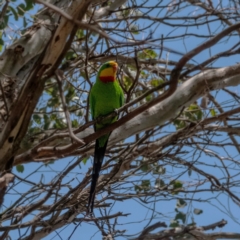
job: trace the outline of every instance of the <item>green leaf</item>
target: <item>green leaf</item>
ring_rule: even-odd
[[[60,103],[60,99],[57,97],[53,97],[50,99],[49,100],[47,104],[49,107],[53,107],[57,108],[58,107]]]
[[[10,6],[9,7],[9,8],[13,14],[14,16],[14,18],[17,22],[18,18],[18,14],[14,8]]]
[[[146,79],[149,77],[149,73],[148,75],[143,69],[141,72],[141,76]]]
[[[53,121],[54,121],[58,118],[57,114],[51,114],[50,116],[50,120]]]
[[[211,116],[214,117],[217,115],[216,111],[213,109],[211,109],[210,112]]]
[[[74,113],[78,116],[83,116],[83,112],[84,111],[78,110]]]
[[[77,105],[73,105],[69,107],[68,108],[69,112],[78,111],[79,110],[79,106]],[[78,98],[76,97],[74,97],[74,100]]]
[[[181,181],[177,180],[175,182],[174,180],[171,184],[173,185],[173,189],[183,188],[182,187],[183,185]]]
[[[31,0],[25,0],[26,5],[25,8],[26,12],[27,11],[33,8],[34,4],[35,3]]]
[[[23,16],[25,12],[24,9],[25,11],[25,5],[21,3],[21,5],[20,3],[17,7],[18,14],[19,16]]]
[[[141,59],[153,59],[157,57],[158,56],[156,52],[154,50],[150,49],[146,49],[142,51],[143,52],[138,53],[138,57]]]
[[[186,219],[186,214],[185,214],[182,212],[178,212],[175,217],[175,220],[179,220],[178,219],[182,220],[183,223],[185,223]]]
[[[130,25],[130,31],[134,34],[136,35],[139,34],[139,27],[136,25]]]
[[[153,99],[154,95],[152,94],[150,94],[145,97],[145,98],[147,102],[151,101]]]
[[[203,112],[202,111],[198,105],[194,103],[195,104],[191,104],[187,109],[185,112],[185,116],[189,118],[189,119],[193,121],[197,121],[201,120],[203,116]]]
[[[153,174],[157,174],[160,175],[158,174],[162,175],[166,173],[166,168],[165,168],[161,166],[157,166],[153,171]]]
[[[196,111],[195,115],[196,113],[197,119],[198,121],[202,120],[203,116],[203,113],[201,109],[200,110],[200,107],[198,111]]]
[[[178,199],[177,202],[176,207],[179,208],[185,208],[183,207],[187,206],[186,200],[185,202],[183,199]]]
[[[142,182],[141,186],[144,191],[145,193],[145,191],[149,191],[150,190],[150,186],[151,186],[150,180],[142,180]]]
[[[177,130],[181,129],[185,127],[186,127],[186,125],[185,121],[181,121],[177,119],[173,121],[173,123],[175,126]]]
[[[175,220],[171,220],[171,222],[169,226],[169,227],[174,228],[178,227],[179,226],[179,222]]]
[[[128,9],[126,10],[124,10],[121,12],[123,17],[125,17],[129,16],[129,15],[131,11]]]
[[[165,186],[165,182],[161,179],[156,179],[155,184],[155,188],[160,188],[164,186]]]
[[[57,118],[55,121],[54,128],[59,129],[63,129],[67,126],[66,125],[62,120],[62,119]]]
[[[47,130],[49,127],[51,121],[47,114],[44,114],[44,127],[43,125],[44,130]]]
[[[76,94],[75,92],[75,88],[72,86],[71,85],[68,89],[68,91],[65,97],[66,98],[66,102],[69,103]]]
[[[178,194],[178,191],[176,190],[180,189],[178,190],[182,189],[183,185],[181,181],[177,180],[173,180],[175,181],[170,182],[170,187],[171,185],[173,190],[172,194]]]
[[[34,114],[33,117],[34,122],[38,123],[36,124],[41,124],[41,119],[42,119],[38,114]]]
[[[142,190],[142,188],[140,186],[136,185],[135,184],[134,188],[137,193],[141,192]]]
[[[76,59],[77,56],[75,52],[71,51],[68,51],[65,56],[66,60],[72,60]]]
[[[34,135],[34,134],[42,132],[42,129],[38,127],[31,127],[31,129],[30,127],[28,131],[30,135]]]
[[[150,180],[142,180],[141,185],[135,185],[135,191],[138,192],[144,191],[145,192],[150,190],[151,183]]]
[[[127,76],[124,76],[123,79],[123,83],[126,90],[129,90],[130,86],[131,88],[132,83],[131,79]]]
[[[82,161],[84,165],[86,165],[88,158],[86,156]]]
[[[85,30],[79,29],[76,33],[76,37],[79,38],[83,38],[85,36],[84,31]]]
[[[148,172],[151,168],[150,168],[149,164],[145,163],[142,164],[140,169],[144,172]]]
[[[54,95],[55,97],[56,93],[56,90],[55,92],[56,88],[54,87],[48,87],[45,91],[46,93],[52,96]]]
[[[20,164],[21,165],[17,165],[16,168],[16,170],[21,173],[23,173],[24,169],[24,166]]]
[[[194,214],[199,215],[203,213],[203,210],[195,208],[194,210]]]
[[[5,20],[1,21],[0,22],[0,30],[5,28],[8,24],[9,16],[7,15],[5,15],[3,19]]]
[[[77,126],[78,128],[79,124],[77,120],[75,118],[72,122],[72,127],[76,128]]]
[[[151,80],[150,81],[151,86],[156,87],[165,82],[161,79],[153,79]]]

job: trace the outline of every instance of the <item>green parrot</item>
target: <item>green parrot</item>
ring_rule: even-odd
[[[97,75],[96,81],[91,89],[89,98],[90,108],[93,120],[101,116],[105,116],[109,114],[115,110],[121,107],[124,103],[124,95],[121,87],[116,77],[118,65],[115,61],[110,61],[105,63],[101,66],[99,71]],[[102,136],[96,140],[95,147],[93,167],[92,174],[92,179],[89,198],[88,203],[88,212],[91,213],[93,212],[95,193],[97,182],[101,168],[107,145],[110,133],[106,134],[107,135]],[[118,116],[112,118],[104,120],[94,125],[94,130],[96,131],[105,127],[116,121],[117,121]]]

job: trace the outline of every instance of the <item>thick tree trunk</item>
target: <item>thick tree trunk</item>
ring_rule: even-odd
[[[52,75],[58,66],[69,47],[77,29],[74,24],[58,14],[54,13],[51,9],[43,9],[37,16],[37,22],[19,39],[12,45],[5,50],[1,57],[0,66],[0,76],[1,84],[4,90],[1,94],[1,114],[0,125],[1,129],[0,138],[0,171],[5,170],[6,165],[9,160],[14,157],[25,134],[33,111],[43,91],[45,81]],[[69,1],[49,1],[54,5],[62,9],[75,19],[82,20],[86,12],[88,7],[93,1],[89,0],[73,0],[69,6]]]

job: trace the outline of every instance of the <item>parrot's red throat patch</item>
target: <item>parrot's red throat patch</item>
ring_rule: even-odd
[[[114,82],[115,81],[115,77],[113,76],[99,76],[100,80],[105,83],[112,82]]]
[[[102,70],[99,75],[99,79],[103,82],[106,83],[110,82],[114,82],[116,78],[116,66],[114,65],[115,66],[110,66]]]

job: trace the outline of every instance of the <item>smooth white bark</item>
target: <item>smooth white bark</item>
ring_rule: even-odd
[[[115,143],[125,139],[130,136],[149,129],[155,126],[162,125],[166,122],[176,117],[183,107],[187,107],[205,94],[208,90],[216,90],[221,89],[228,86],[236,86],[240,84],[240,63],[232,67],[228,67],[214,70],[209,70],[205,72],[199,74],[193,77],[181,85],[171,96],[160,103],[152,107],[146,111],[133,118],[133,119],[117,129],[111,134],[110,143]],[[224,77],[226,72],[230,71],[231,68],[235,73],[237,75],[230,77]]]

